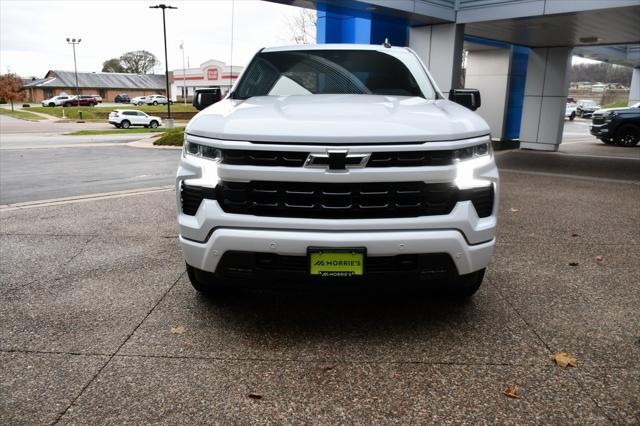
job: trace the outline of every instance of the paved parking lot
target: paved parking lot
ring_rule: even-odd
[[[580,150],[560,153],[502,152],[497,156],[503,179],[498,245],[482,289],[469,303],[461,304],[435,299],[428,294],[372,293],[366,289],[338,294],[310,288],[295,292],[244,292],[226,300],[210,300],[196,294],[188,284],[176,235],[174,192],[170,191],[0,212],[0,274],[4,296],[0,300],[0,424],[75,423],[79,424],[257,422],[372,423],[512,423],[635,424],[640,423],[640,148],[605,148],[613,153],[594,157],[599,145],[586,143]],[[550,361],[555,351],[567,351],[577,357],[577,368],[560,369]],[[520,388],[521,399],[507,398],[502,391],[514,384]]]

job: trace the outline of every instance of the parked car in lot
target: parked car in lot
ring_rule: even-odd
[[[63,102],[62,107],[78,106],[96,106],[98,102],[93,96],[85,95],[81,95],[78,97],[74,96],[67,100]]]
[[[600,105],[598,105],[595,101],[589,100],[579,100],[576,105],[576,113],[578,117],[586,118],[590,117],[596,110],[600,109]]]
[[[261,49],[250,63],[230,95],[211,106],[195,105],[201,111],[188,123],[176,181],[179,233],[189,279],[196,290],[213,294],[218,290],[244,284],[260,286],[290,282],[300,286],[311,281],[315,286],[356,285],[368,294],[376,284],[397,288],[406,285],[439,290],[452,297],[466,298],[478,291],[495,245],[499,178],[492,151],[489,125],[473,111],[482,103],[477,89],[452,89],[447,96],[441,92],[416,54],[408,48],[362,45],[321,45]],[[197,96],[196,102],[212,103],[216,97]]]
[[[115,99],[114,99],[116,103],[129,103],[130,101],[128,94],[124,93],[122,94],[120,94],[116,95]]]
[[[122,128],[126,129],[132,126],[140,126],[152,128],[156,128],[163,124],[160,117],[155,116],[151,116],[142,111],[136,110],[125,110],[119,109],[112,111],[109,115],[108,122],[118,128]]]
[[[43,100],[42,102],[42,106],[52,107],[64,105],[62,104],[72,98],[72,96],[66,95],[58,95],[60,96],[55,96],[51,98]]]
[[[590,133],[597,138],[607,144],[614,144],[624,146],[636,146],[640,141],[640,102],[629,107],[602,109],[594,112],[592,118],[592,124],[590,127]]]
[[[96,100],[98,103],[102,103],[103,101],[102,97],[99,95],[89,95],[91,96],[96,99]]]
[[[146,97],[145,103],[148,105],[154,105],[163,104],[167,105],[168,101],[167,97],[160,95],[151,95]]]
[[[571,121],[575,120],[576,114],[576,104],[574,103],[568,102],[566,103],[565,114],[565,118],[567,118]]]
[[[146,102],[146,97],[144,96],[139,96],[131,99],[130,102],[131,104],[141,106],[145,104]]]

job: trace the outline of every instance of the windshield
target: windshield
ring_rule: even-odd
[[[372,50],[308,50],[304,51],[263,52],[256,55],[247,68],[232,95],[236,99],[245,99],[255,96],[274,96],[328,94],[354,94],[412,96],[435,99],[436,93],[419,61],[410,51],[393,51],[388,54]]]

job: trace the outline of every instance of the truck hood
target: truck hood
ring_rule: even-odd
[[[255,97],[245,100],[224,99],[200,112],[189,123],[186,130],[187,134],[218,139],[268,142],[333,143],[367,143],[441,141],[469,138],[488,134],[490,130],[486,122],[475,113],[455,103],[445,100],[427,100],[417,97],[336,94],[332,95],[270,96]]]

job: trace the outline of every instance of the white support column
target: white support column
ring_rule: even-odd
[[[503,139],[505,132],[505,127],[509,97],[509,86],[512,49],[496,48],[497,49],[469,51],[466,60],[466,66],[465,87],[479,90],[482,96],[482,105],[476,112],[489,123],[492,138]]]
[[[454,24],[440,24],[430,26],[414,27],[410,28],[409,45],[426,65],[443,94],[447,97],[450,88],[460,88],[461,67],[464,36],[464,25]]]
[[[629,98],[629,106],[634,104],[640,102],[640,67],[635,67],[633,70]]]
[[[520,135],[520,147],[525,149],[557,151],[562,139],[564,123],[564,115],[569,84],[572,49],[567,47],[559,47],[557,48],[541,48],[531,49],[528,61],[524,102]]]

